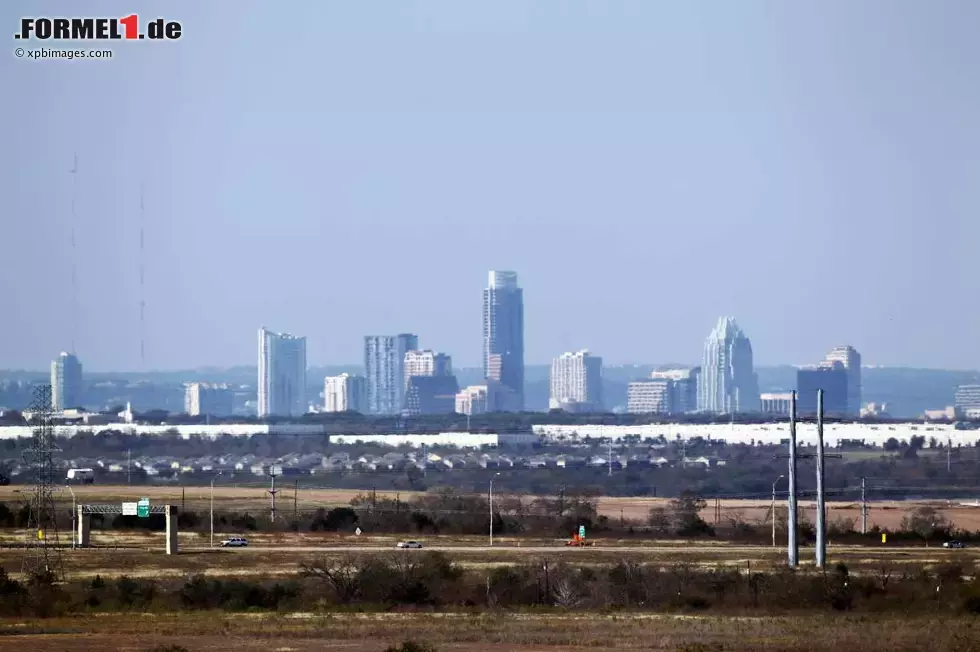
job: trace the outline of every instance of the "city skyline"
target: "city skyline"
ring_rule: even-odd
[[[863,397],[863,370],[883,369],[876,365],[861,365],[861,354],[848,344],[832,348],[819,363],[787,367],[758,367],[767,370],[767,380],[761,398],[763,413],[784,414],[788,408],[787,388],[814,395],[814,388],[824,389],[828,414],[855,417],[859,415],[888,413],[893,389],[887,390],[888,400],[883,401],[880,385],[866,404]],[[451,412],[453,404],[471,413],[514,410],[513,393],[491,379],[478,380],[474,373],[481,370],[460,368],[462,375],[457,382],[449,355],[429,349],[408,349],[405,353],[402,375],[407,385],[401,411],[406,414]],[[698,411],[701,366],[679,364],[603,365],[598,365],[601,397],[617,396],[614,403],[602,406],[634,413],[672,414]],[[248,414],[248,389],[255,386],[239,378],[251,367],[241,366],[226,370],[200,370],[178,379],[169,378],[167,384],[179,380],[182,386],[181,405],[186,413],[218,416],[227,409],[229,395],[234,394],[235,414]],[[352,402],[337,395],[347,390],[331,389],[331,381],[345,380],[366,388],[366,379],[356,364],[323,368],[309,367],[305,395],[312,398],[306,404],[310,411],[340,411],[337,405],[361,402],[355,387]],[[959,382],[950,384],[949,395],[929,390],[934,399],[920,408],[933,415],[950,413],[949,403],[961,410],[976,410],[977,401],[970,394],[980,377],[977,372],[947,372],[960,374]],[[128,401],[123,387],[106,381],[105,375],[96,373],[98,380],[89,380],[81,387],[85,402],[77,407],[120,405]],[[707,359],[721,342],[727,352],[744,335],[731,317],[722,317],[706,341],[704,362],[709,370],[719,365]],[[532,411],[548,410],[547,380],[543,404],[541,393],[542,369],[549,369],[548,365],[536,365],[532,373],[534,392]],[[14,398],[23,382],[10,383],[9,375],[0,386],[14,402],[6,405],[27,406],[24,398]],[[142,409],[158,409],[162,399],[173,412],[173,399],[157,397],[148,407],[145,402],[152,392],[138,399]],[[574,358],[575,352],[566,352],[550,364],[551,407],[556,407],[554,397],[555,363],[562,358]],[[71,357],[62,351],[61,357],[52,362],[50,379],[55,391],[59,383],[59,360]],[[592,401],[559,401],[562,408],[574,411],[594,410],[594,406],[574,405]],[[418,346],[418,336],[403,334],[404,347]],[[815,404],[807,405],[802,396],[799,403],[801,414],[815,411]],[[282,333],[271,333],[274,337],[305,342],[305,338]],[[616,379],[607,388],[603,369],[614,373]],[[253,393],[251,413],[257,414],[258,401]],[[792,379],[778,369],[796,369]],[[271,332],[260,328],[260,357],[262,352],[262,336]],[[105,397],[92,404],[92,391]],[[785,379],[773,385],[773,373],[781,375]],[[911,395],[906,392],[898,400],[903,404]],[[294,415],[304,408],[298,402]],[[240,375],[236,381],[227,372]],[[903,373],[910,370],[898,368]]]

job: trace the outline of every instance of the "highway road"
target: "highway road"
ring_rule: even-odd
[[[415,554],[426,551],[434,551],[457,554],[494,553],[504,555],[519,555],[552,554],[562,552],[587,556],[589,552],[653,555],[682,555],[687,554],[704,557],[714,554],[725,557],[752,556],[781,556],[786,554],[785,547],[774,548],[763,545],[723,546],[715,545],[671,546],[603,546],[571,547],[559,545],[553,546],[448,546],[440,545],[426,546],[422,549],[397,549],[393,546],[358,545],[340,546],[282,546],[266,544],[255,544],[242,548],[220,548],[224,552],[233,552],[246,554],[256,552],[312,553],[331,554],[402,552],[406,554]],[[939,548],[876,546],[832,546],[828,548],[828,554],[860,554],[874,556],[912,555],[918,557],[926,555],[950,555],[968,553],[977,554],[972,550],[950,550]],[[801,559],[806,559],[813,555],[813,547],[804,547],[800,549]],[[209,550],[206,546],[202,548],[185,546],[182,550],[188,551]]]

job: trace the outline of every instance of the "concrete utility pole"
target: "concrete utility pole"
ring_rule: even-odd
[[[493,547],[493,519],[494,515],[493,508],[493,487],[494,477],[501,475],[498,471],[490,480],[489,487],[489,514],[490,518],[489,533],[489,545]]]
[[[826,512],[824,478],[825,473],[823,420],[824,412],[824,389],[817,389],[817,396],[817,496],[816,539],[816,567],[824,568],[826,560]]]
[[[276,494],[280,492],[275,487],[275,479],[277,470],[275,466],[270,468],[271,488],[269,491],[271,498],[271,522],[275,523],[276,517]]]
[[[861,483],[861,501],[862,505],[861,512],[861,534],[867,534],[867,518],[868,514],[866,496],[866,489],[865,478],[862,476]]]
[[[210,483],[210,547],[213,548],[214,540],[214,485],[215,481],[222,473],[220,471],[214,475]]]
[[[797,444],[796,427],[797,407],[796,394],[794,390],[791,394],[790,413],[790,434],[789,449],[788,490],[788,565],[795,568],[798,564],[797,517],[797,494],[796,475],[797,465],[796,452]]]
[[[72,549],[76,549],[77,533],[76,521],[77,509],[77,501],[73,490],[70,485],[66,483],[66,487],[69,491],[72,497]]]
[[[771,509],[772,531],[772,547],[776,548],[776,519],[775,515],[776,505],[776,484],[786,476],[781,475],[772,483],[772,500]]]

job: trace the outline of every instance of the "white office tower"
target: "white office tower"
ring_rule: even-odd
[[[721,317],[706,341],[701,370],[698,379],[698,409],[702,412],[731,414],[736,413],[756,413],[761,408],[757,377],[754,371],[752,350],[750,342],[732,317]]]
[[[586,349],[581,351],[564,353],[553,360],[551,370],[549,408],[554,409],[562,409],[579,412],[603,412],[602,389],[602,357],[591,355]]]
[[[862,405],[861,368],[861,356],[852,346],[838,346],[831,350],[825,357],[825,364],[830,365],[836,362],[841,363],[846,370],[847,382],[847,408],[846,412],[847,416],[859,417]]]
[[[476,415],[486,413],[490,406],[488,401],[489,395],[488,385],[473,385],[465,388],[456,394],[455,401],[455,412],[459,414],[470,415]]]
[[[294,336],[287,333],[276,333],[262,327],[259,332],[258,387],[258,416],[300,416],[306,413],[308,407],[305,399],[306,377],[306,338]]]
[[[367,382],[367,409],[369,414],[400,414],[405,394],[405,358],[407,351],[418,350],[418,337],[412,334],[365,336],[364,364]]]
[[[366,378],[344,373],[337,376],[327,376],[324,381],[324,407],[326,412],[337,412],[354,411],[364,414],[367,410],[367,395]]]
[[[404,360],[404,386],[408,386],[410,378],[417,376],[427,377],[432,376],[452,376],[451,356],[443,353],[438,353],[431,350],[411,350],[406,352]]]
[[[676,381],[666,378],[652,379],[629,382],[627,388],[627,412],[633,414],[670,414],[675,412],[677,388]]]
[[[76,356],[63,351],[56,360],[52,361],[50,375],[52,409],[59,411],[72,408],[81,407],[82,395],[82,365]]]
[[[216,384],[195,382],[185,384],[185,413],[191,416],[209,415],[214,416],[228,416],[233,414],[234,391],[226,384]]]

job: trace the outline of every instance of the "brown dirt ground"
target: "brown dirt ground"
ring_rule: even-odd
[[[838,652],[843,649],[893,652],[967,650],[972,634],[969,618],[877,618],[872,624],[865,618],[843,616],[805,615],[782,617],[676,616],[638,613],[605,614],[588,613],[544,614],[516,613],[494,614],[416,614],[406,613],[307,615],[185,613],[181,614],[114,614],[102,616],[83,615],[30,623],[0,620],[0,650],[75,651],[98,649],[145,652],[161,645],[181,645],[193,651],[240,649],[284,652],[322,650],[350,652],[379,652],[408,638],[431,643],[441,652],[580,652],[605,649],[640,650],[720,649],[733,650]],[[700,643],[704,648],[685,647]]]

